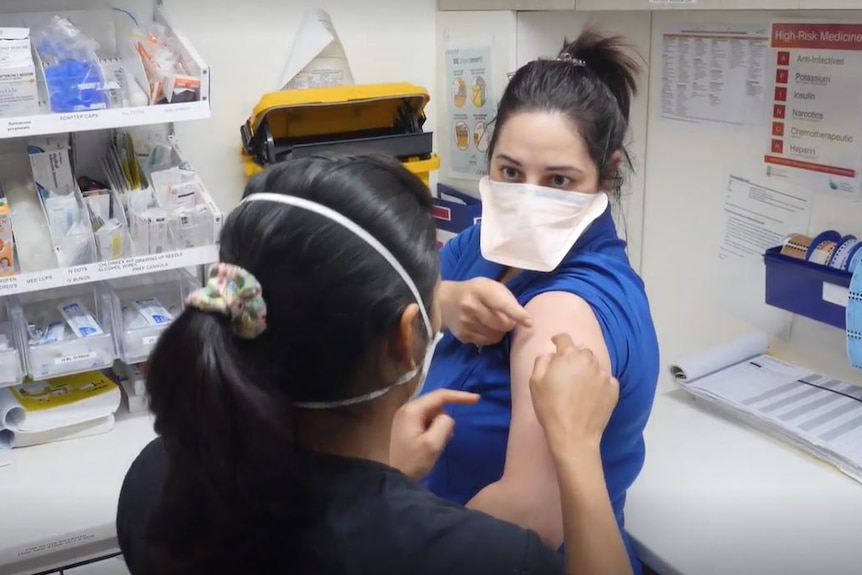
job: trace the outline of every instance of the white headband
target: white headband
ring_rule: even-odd
[[[270,193],[256,193],[246,197],[240,204],[256,201],[269,201],[289,205],[310,211],[325,217],[351,231],[377,251],[392,267],[400,276],[410,290],[419,306],[428,334],[429,338],[433,338],[433,328],[422,298],[413,280],[400,263],[389,250],[366,230],[342,214],[328,207],[307,199],[289,195]]]

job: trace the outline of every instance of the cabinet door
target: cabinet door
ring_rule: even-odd
[[[99,560],[72,568],[63,570],[61,575],[131,575],[121,555],[111,558]]]

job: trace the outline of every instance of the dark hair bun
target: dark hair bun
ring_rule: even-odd
[[[636,79],[641,69],[640,63],[631,55],[631,48],[622,36],[605,36],[599,33],[593,28],[587,28],[572,42],[566,41],[559,54],[560,58],[576,61],[579,60],[607,86],[616,99],[624,117],[628,122],[631,102],[637,91]]]

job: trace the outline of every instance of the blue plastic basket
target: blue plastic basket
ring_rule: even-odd
[[[766,304],[846,330],[846,307],[824,299],[824,283],[849,289],[852,276],[849,272],[809,262],[780,254],[780,246],[768,250],[764,255],[766,270]]]

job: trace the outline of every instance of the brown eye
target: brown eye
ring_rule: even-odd
[[[505,179],[510,180],[514,180],[519,178],[520,173],[517,169],[510,167],[504,167],[501,169],[501,173]]]
[[[551,178],[551,183],[553,187],[564,188],[568,187],[571,183],[571,179],[564,176],[556,175]]]

